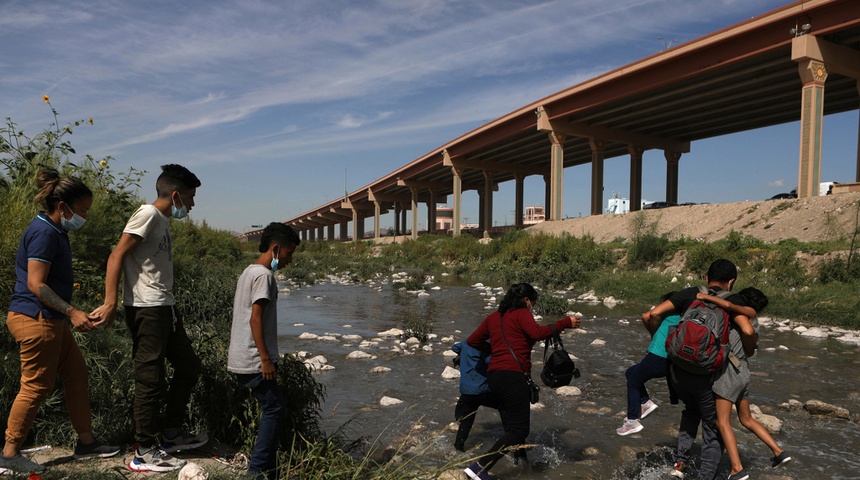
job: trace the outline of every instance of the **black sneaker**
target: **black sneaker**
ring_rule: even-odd
[[[97,441],[90,444],[82,444],[79,439],[76,445],[73,456],[75,459],[80,460],[94,458],[110,458],[120,453],[121,449],[119,446],[105,445]]]
[[[748,472],[744,469],[742,469],[742,470],[735,474],[733,474],[729,473],[727,480],[748,480],[749,476]]]
[[[161,449],[168,453],[174,453],[180,451],[193,449],[202,446],[208,442],[208,435],[204,433],[193,435],[187,432],[181,431],[172,437],[168,437],[166,434],[160,438],[160,445]]]
[[[18,453],[15,456],[8,458],[0,454],[0,470],[10,471],[17,473],[40,473],[44,472],[46,467],[30,460]]]
[[[775,457],[772,457],[772,468],[776,468],[782,465],[791,461],[793,459],[784,451]]]

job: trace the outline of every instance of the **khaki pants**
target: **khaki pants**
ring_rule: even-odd
[[[44,319],[41,315],[37,318],[9,311],[6,322],[8,329],[20,347],[21,370],[20,389],[12,405],[5,434],[5,441],[19,449],[26,439],[39,408],[54,386],[58,374],[63,380],[65,399],[73,428],[79,435],[91,432],[91,414],[88,396],[88,374],[86,364],[66,319]]]

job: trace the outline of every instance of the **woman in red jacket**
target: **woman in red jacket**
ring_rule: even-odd
[[[491,393],[499,402],[499,411],[505,432],[480,460],[464,470],[471,479],[489,480],[488,472],[508,447],[524,444],[530,428],[530,389],[527,378],[531,372],[531,352],[535,342],[551,337],[554,331],[550,325],[541,326],[537,324],[531,311],[538,298],[536,290],[528,283],[520,283],[510,287],[496,312],[491,313],[468,338],[467,343],[478,350],[491,350],[491,357],[487,377]],[[567,328],[579,328],[580,318],[568,316],[554,323],[556,330],[560,332]],[[485,343],[489,338],[490,346]]]

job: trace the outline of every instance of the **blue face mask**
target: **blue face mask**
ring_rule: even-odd
[[[272,271],[275,272],[278,270],[279,262],[278,257],[278,253],[277,249],[273,251],[273,257],[271,261],[270,266]]]
[[[65,230],[70,231],[78,231],[85,223],[87,220],[75,213],[70,207],[66,206],[73,215],[71,219],[66,219],[65,216],[61,215],[61,225]]]
[[[186,217],[188,213],[187,208],[182,201],[181,197],[180,195],[179,200],[181,207],[176,209],[176,206],[172,204],[171,213],[173,218],[178,219],[182,219]]]

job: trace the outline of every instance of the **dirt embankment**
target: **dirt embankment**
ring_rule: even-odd
[[[614,215],[598,215],[552,222],[544,222],[529,228],[529,232],[541,232],[556,235],[566,232],[575,236],[590,235],[600,244],[618,239],[631,239],[638,225],[647,229],[642,231],[675,239],[684,237],[710,242],[724,238],[733,230],[769,243],[776,243],[785,239],[795,238],[803,242],[818,242],[850,237],[858,227],[858,209],[860,205],[860,191],[805,199],[771,200],[722,204],[707,204],[675,207]]]

